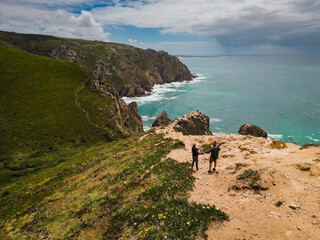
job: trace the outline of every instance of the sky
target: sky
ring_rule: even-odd
[[[164,50],[175,55],[234,55],[279,54],[320,54],[320,0],[176,0],[128,0],[124,1],[120,0],[0,0],[0,30],[24,33],[32,33],[93,40],[98,40],[123,43],[146,49]]]

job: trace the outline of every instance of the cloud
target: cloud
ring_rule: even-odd
[[[130,0],[125,1],[115,0],[59,0],[55,1],[47,0],[2,0],[0,4],[0,28],[3,30],[32,33],[44,33],[67,37],[101,40],[108,40],[109,34],[102,30],[111,27],[115,29],[127,26],[133,26],[139,28],[151,28],[159,30],[161,34],[173,36],[177,34],[186,34],[202,36],[206,39],[210,38],[214,42],[218,41],[219,45],[227,49],[241,48],[246,49],[276,49],[299,48],[310,52],[317,48],[320,53],[320,0],[280,0],[276,1],[254,0],[146,0],[142,1]],[[77,12],[86,6],[90,6],[79,14],[72,13],[71,9],[78,9],[72,12]],[[136,40],[130,39],[129,44],[142,45]]]
[[[86,11],[81,11],[81,14],[73,14],[65,10],[60,9],[56,10],[52,10],[44,7],[30,5],[10,4],[1,4],[0,13],[0,27],[2,30],[13,31],[24,33],[37,33],[46,34],[64,37],[78,38],[96,40],[108,41],[109,33],[104,32],[102,24],[96,21],[91,13]]]
[[[306,0],[302,2],[299,0],[280,0],[271,2],[263,0],[199,0],[195,1],[189,0],[151,0],[147,1],[130,1],[126,4],[93,9],[92,11],[97,19],[105,24],[112,25],[128,25],[143,28],[159,28],[163,34],[170,34],[185,33],[211,37],[218,40],[221,45],[228,47],[244,47],[256,45],[264,45],[269,44],[282,46],[286,45],[291,46],[315,46],[320,39],[320,1],[316,0]]]
[[[101,25],[97,23],[90,12],[85,11],[81,11],[81,15],[78,18],[73,15],[71,16],[70,21],[72,23],[74,23],[80,26],[85,27],[98,27]]]
[[[136,40],[134,40],[130,38],[129,37],[128,42],[132,45],[143,45],[147,44],[144,42],[140,42]]]

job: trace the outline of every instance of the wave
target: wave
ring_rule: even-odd
[[[223,120],[224,119],[214,118],[210,118],[210,122],[222,122]]]
[[[134,101],[138,103],[138,105],[142,105],[151,102],[157,102],[168,101],[176,99],[176,96],[168,97],[164,95],[169,92],[172,92],[183,93],[188,91],[183,89],[178,89],[183,85],[189,84],[193,84],[201,82],[205,79],[208,79],[202,74],[196,74],[196,78],[191,81],[174,82],[170,83],[162,84],[158,84],[154,85],[152,92],[149,92],[147,96],[128,98],[130,97],[123,97],[122,99],[128,104]]]
[[[281,134],[268,134],[268,139],[279,140],[283,138],[283,135]]]
[[[320,139],[316,139],[310,136],[305,136],[310,140],[316,142],[320,142]]]
[[[223,132],[214,132],[211,134],[215,135],[219,135],[220,136],[226,134]]]
[[[143,125],[143,130],[146,131],[150,130],[151,129],[151,125]]]
[[[141,116],[141,117],[143,121],[154,120],[157,118],[153,116],[154,117],[150,117],[148,116],[145,115]]]

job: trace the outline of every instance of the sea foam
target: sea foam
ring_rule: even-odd
[[[142,116],[141,117],[143,121],[154,120],[157,118],[153,116],[151,117],[144,115]]]
[[[283,138],[283,135],[281,134],[268,134],[268,139],[279,140]]]
[[[210,122],[222,122],[223,120],[224,119],[214,118],[210,118]]]
[[[184,89],[178,89],[182,86],[188,84],[193,84],[201,82],[205,79],[208,79],[202,74],[196,74],[196,78],[191,81],[174,82],[170,83],[162,84],[158,84],[154,85],[152,92],[146,93],[150,95],[139,97],[135,97],[131,98],[127,97],[123,97],[123,100],[128,104],[134,101],[138,103],[138,105],[141,105],[152,102],[159,102],[168,101],[176,99],[176,96],[166,97],[166,93],[170,92],[183,93],[188,91]]]
[[[310,136],[305,136],[310,140],[316,142],[320,142],[320,139],[316,139]]]

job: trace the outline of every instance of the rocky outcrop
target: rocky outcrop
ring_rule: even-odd
[[[284,142],[283,142],[276,140],[272,140],[272,144],[271,142],[270,147],[273,149],[282,149],[287,148],[287,144]]]
[[[185,135],[212,135],[212,134],[209,128],[209,117],[202,113],[198,111],[194,111],[187,114],[174,120],[174,127],[175,131],[181,132]]]
[[[145,50],[122,44],[61,38],[49,36],[29,34],[19,34],[0,31],[0,40],[4,39],[1,45],[9,45],[13,47],[39,55],[47,56],[56,59],[77,62],[83,67],[99,73],[111,81],[114,85],[120,96],[132,97],[145,95],[150,92],[155,84],[161,84],[187,80],[191,80],[193,76],[188,69],[177,57],[171,56],[166,52],[162,51],[157,51],[149,49]]]
[[[241,126],[238,131],[238,134],[245,135],[251,135],[256,137],[260,137],[267,138],[267,134],[264,130],[257,126],[252,124],[245,124]]]
[[[110,104],[109,106],[101,107],[98,109],[105,117],[108,121],[108,126],[112,128],[118,128],[122,133],[127,134],[137,134],[143,131],[143,124],[141,116],[139,115],[136,102],[133,102],[128,105],[122,99],[114,88],[112,83],[108,82],[104,77],[97,73],[94,73],[89,83],[89,87],[91,92],[99,93],[102,97],[107,98]]]
[[[165,110],[161,111],[159,115],[157,117],[155,121],[153,122],[152,127],[155,127],[167,124],[168,123],[171,121],[166,112],[164,111]]]

